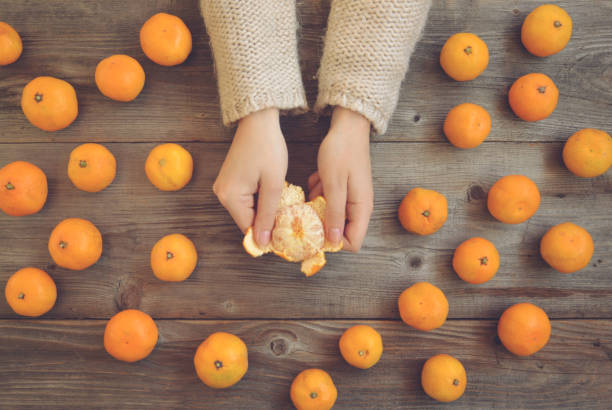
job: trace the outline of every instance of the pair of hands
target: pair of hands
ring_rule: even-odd
[[[244,232],[252,225],[256,242],[262,247],[269,243],[282,190],[284,186],[288,165],[288,155],[286,143],[280,127],[278,109],[270,108],[253,113],[240,120],[231,146],[212,189],[221,203],[228,211],[240,229]],[[318,156],[318,170],[308,178],[309,198],[313,199],[319,195],[325,196],[327,203],[325,226],[326,238],[335,245],[344,240],[344,249],[355,252],[359,250],[365,237],[373,206],[373,194],[369,148],[370,123],[365,117],[351,110],[338,106],[333,111],[330,128],[319,149]]]

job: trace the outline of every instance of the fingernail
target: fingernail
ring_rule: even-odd
[[[266,246],[270,242],[271,232],[268,230],[262,230],[264,231],[259,231],[257,235],[257,241],[258,245],[262,246]]]
[[[342,234],[340,229],[336,228],[331,228],[329,234],[330,243],[331,241],[334,245],[340,243],[340,242],[342,239]]]

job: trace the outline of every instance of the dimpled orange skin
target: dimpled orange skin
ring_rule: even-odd
[[[102,253],[102,237],[99,231],[94,224],[87,220],[78,218],[70,218],[62,221],[55,227],[50,236],[48,247],[51,257],[58,266],[73,270],[83,270],[95,264],[99,259]]]
[[[154,349],[158,339],[158,329],[154,321],[147,313],[133,309],[128,309],[115,314],[109,321],[106,326],[104,336],[104,346],[107,352],[113,357],[118,360],[126,362],[135,362],[146,358]]]
[[[407,230],[412,233],[423,235],[433,234],[441,228],[447,219],[448,213],[448,206],[446,198],[441,194],[435,191],[421,188],[413,188],[403,199],[398,210],[398,215],[401,225]]]
[[[508,308],[502,315],[499,320],[497,329],[499,337],[502,343],[510,352],[519,356],[527,356],[535,353],[544,347],[547,343],[550,337],[551,331],[551,327],[549,319],[545,312],[540,308],[530,303],[519,303]]]
[[[452,262],[453,268],[460,278],[465,281],[472,284],[480,284],[486,282],[495,276],[500,264],[500,259],[499,254],[493,243],[483,238],[475,237],[467,240],[460,244],[455,250]]]
[[[566,166],[572,173],[580,177],[587,178],[595,177],[604,174],[612,165],[612,137],[604,131],[596,129],[587,128],[578,131],[571,136],[565,143],[563,151],[563,159]]]
[[[521,32],[521,40],[526,49],[532,54],[539,57],[546,57],[557,53],[564,49],[571,37],[572,33],[572,20],[568,13],[563,9],[553,4],[544,4],[534,9],[525,19],[522,25]]]
[[[118,54],[110,56],[100,61],[96,67],[95,76],[95,82],[100,92],[107,97],[114,100],[122,102],[128,102],[133,100],[139,95],[143,88],[145,83],[145,73],[142,67],[138,61],[130,56]]]
[[[460,398],[464,393],[467,383],[467,378],[465,369],[459,360],[447,354],[439,354],[428,359],[425,363],[421,373],[421,384],[426,394],[437,401],[444,402],[451,402]]]
[[[159,145],[153,148],[146,160],[145,169],[146,174],[151,183],[160,190],[165,191],[176,191],[182,189],[190,181],[193,171],[193,160],[191,154],[180,145],[172,143],[168,143]]]
[[[46,131],[57,131],[67,127],[78,117],[78,102],[75,90],[72,85],[63,80],[47,76],[35,78],[26,85],[22,93],[21,106],[25,116],[34,126]]]
[[[370,326],[366,325],[356,325],[346,330],[341,337],[339,341],[339,346],[341,354],[346,361],[353,366],[362,369],[367,369],[375,365],[379,360],[383,351],[382,339],[380,334]]]
[[[463,103],[450,110],[446,117],[443,128],[444,133],[450,143],[456,147],[464,149],[474,148],[481,144],[489,135],[491,128],[491,119],[489,113],[482,107],[476,104],[468,103]]]
[[[157,13],[145,22],[140,31],[140,41],[141,47],[146,56],[154,62],[163,66],[174,66],[180,64],[186,60],[192,49],[192,37],[190,32],[183,20],[176,16],[165,13]]]
[[[487,201],[487,205],[491,215],[501,222],[509,224],[519,224],[524,222],[535,214],[539,207],[541,199],[539,191],[535,183],[527,177],[522,175],[509,175],[501,178],[493,185],[489,191]]]
[[[151,251],[150,260],[153,272],[156,277],[161,280],[175,282],[183,281],[189,277],[196,267],[197,261],[197,252],[192,240],[181,234],[171,234],[165,236],[156,243]]]
[[[51,277],[45,272],[39,269],[31,267],[27,267],[19,270],[12,275],[7,282],[5,289],[5,296],[8,303],[15,313],[23,316],[32,317],[37,317],[43,315],[53,308],[57,297],[57,291],[55,283]]]
[[[571,222],[565,222],[550,228],[542,238],[540,244],[540,252],[543,259],[553,268],[562,273],[568,274],[573,273],[586,267],[591,260],[594,250],[594,243],[592,238],[587,230]]]
[[[232,334],[223,332],[218,332],[212,334],[200,344],[196,351],[194,358],[194,364],[197,375],[203,383],[212,388],[218,389],[227,388],[239,382],[248,370],[248,354],[246,345],[240,338]]]
[[[23,48],[21,38],[16,30],[6,22],[0,22],[0,66],[3,66],[14,63],[20,57]]]
[[[443,325],[448,315],[449,305],[444,293],[437,287],[427,282],[418,282],[403,291],[398,300],[398,306],[401,318],[406,324],[419,330],[428,331],[435,329]]]
[[[514,82],[510,88],[508,96],[510,107],[517,116],[525,121],[532,122],[542,120],[551,115],[556,107],[558,100],[559,92],[555,84],[549,77],[544,74],[538,73],[531,73],[521,77]]]
[[[312,368],[301,371],[293,380],[290,390],[290,397],[297,410],[328,410],[332,408],[337,398],[337,389],[331,377],[328,373],[320,369]]]
[[[112,153],[103,145],[91,143],[87,143],[78,146],[71,152],[68,165],[67,171],[70,181],[79,189],[88,192],[99,192],[111,184],[115,177],[116,173],[116,160]]]
[[[46,202],[48,191],[47,177],[42,170],[33,164],[23,161],[17,161],[6,165],[0,169],[0,209],[7,214],[13,216],[24,216],[33,214],[39,212],[43,207]]]
[[[489,52],[486,43],[476,35],[472,33],[456,33],[447,40],[442,49],[440,55],[440,63],[444,71],[452,78],[457,81],[469,81],[474,79],[480,75],[487,67],[489,59]]]

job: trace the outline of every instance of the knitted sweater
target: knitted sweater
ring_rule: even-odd
[[[409,59],[425,23],[431,0],[332,0],[322,58],[318,74],[319,92],[314,108],[315,112],[326,112],[329,106],[340,105],[360,113],[370,121],[375,133],[384,133],[397,103],[401,82],[408,68]],[[296,30],[297,22],[294,0],[199,0],[214,57],[224,124],[229,125],[252,112],[271,107],[290,112],[304,112],[307,106],[298,60]]]

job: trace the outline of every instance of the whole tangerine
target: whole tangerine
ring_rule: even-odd
[[[342,357],[352,366],[362,369],[367,369],[375,365],[379,360],[383,352],[382,337],[375,329],[367,325],[355,325],[345,331],[342,335],[339,341],[339,346]]]
[[[449,306],[447,298],[439,288],[428,282],[418,282],[403,291],[398,300],[398,305],[400,316],[404,323],[419,330],[428,331],[438,328],[444,324],[448,316]]]
[[[311,368],[302,371],[295,377],[291,385],[290,392],[291,399],[297,410],[328,410],[332,408],[337,398],[337,389],[330,375],[325,371],[321,369]]]
[[[560,7],[553,4],[545,4],[537,7],[527,15],[523,23],[521,29],[521,40],[526,49],[532,54],[539,57],[546,57],[557,53],[564,49],[570,40],[572,33],[572,20],[568,13]]]
[[[401,225],[409,232],[421,235],[429,235],[438,231],[444,224],[448,215],[448,204],[445,196],[438,192],[431,190],[420,188],[412,188],[402,200],[398,209],[398,215]]]
[[[27,84],[22,92],[21,105],[24,114],[31,124],[45,131],[55,131],[63,129],[69,126],[78,117],[78,102],[76,92],[71,84],[63,80],[48,76],[42,76],[34,79]]]
[[[43,208],[47,198],[48,190],[48,185],[45,173],[35,165],[24,161],[16,161],[6,165],[0,169],[0,209],[7,214],[13,216],[24,216],[33,214],[38,212]]]
[[[499,179],[490,189],[488,193],[487,205],[491,215],[501,222],[509,224],[519,224],[524,222],[535,214],[539,207],[541,199],[539,191],[536,184],[530,179],[523,175],[508,175]]]
[[[171,234],[165,236],[158,241],[152,249],[150,257],[151,266],[154,274],[159,280],[175,282],[183,281],[189,277],[196,267],[197,261],[197,252],[192,240],[181,234]]]
[[[77,188],[87,192],[99,192],[111,184],[115,177],[116,173],[116,161],[114,156],[107,148],[102,145],[93,143],[87,143],[78,146],[71,151],[67,170],[69,178]]]
[[[511,352],[520,356],[527,356],[535,353],[544,347],[547,343],[550,337],[551,331],[551,326],[550,321],[544,310],[530,303],[518,303],[505,310],[499,319],[497,328],[498,336],[504,346]]]
[[[455,358],[447,354],[438,354],[428,359],[424,365],[421,374],[421,382],[423,389],[428,396],[440,402],[451,402],[460,398],[464,393],[467,383],[467,378],[465,369],[461,362]]]
[[[542,120],[550,116],[556,107],[558,100],[559,92],[555,84],[547,75],[540,73],[531,73],[518,78],[511,86],[508,96],[510,107],[517,116],[525,121],[532,122]]]
[[[574,174],[580,177],[587,178],[596,177],[605,173],[612,165],[612,137],[604,131],[590,128],[586,128],[578,131],[571,136],[566,142],[563,149],[562,157],[567,168]]]
[[[18,33],[12,26],[5,22],[0,22],[0,66],[3,66],[11,64],[18,60],[21,55],[23,48],[21,37]]]
[[[573,273],[586,267],[591,260],[594,250],[594,243],[592,238],[588,231],[580,226],[570,222],[566,222],[554,226],[548,230],[541,240],[540,245],[540,253],[542,257],[548,264],[559,272],[568,274]]]
[[[144,86],[145,82],[145,73],[139,62],[135,59],[126,55],[117,54],[105,58],[98,63],[95,72],[95,82],[100,92],[107,97],[116,101],[127,102],[131,101],[138,97]]]
[[[15,313],[23,316],[36,317],[43,315],[53,308],[57,298],[57,289],[54,281],[45,271],[32,267],[27,267],[19,270],[12,275],[7,282],[5,289],[5,296],[8,303]]]
[[[108,322],[105,328],[104,339],[104,346],[106,351],[113,357],[118,360],[128,362],[135,362],[146,358],[153,350],[158,340],[158,329],[153,319],[147,313],[134,309],[128,309],[115,314]]]
[[[239,337],[229,333],[223,332],[217,332],[212,334],[199,345],[194,356],[194,364],[196,372],[201,381],[209,387],[218,389],[230,387],[239,382],[245,374],[248,369],[248,354],[246,345]]]
[[[500,259],[499,254],[494,244],[486,239],[478,237],[473,237],[460,244],[455,250],[452,262],[453,268],[460,278],[469,283],[474,284],[479,284],[489,281],[496,273],[500,264]]]
[[[491,128],[491,118],[488,112],[482,107],[476,104],[468,103],[463,103],[450,110],[446,117],[443,127],[444,134],[452,145],[459,148],[466,149],[477,147],[486,139],[490,132]]]
[[[99,259],[102,253],[102,237],[100,232],[94,224],[87,220],[79,218],[68,218],[59,223],[53,230],[50,236],[48,246],[49,252],[52,258],[57,265],[72,270],[83,270],[95,264]]]
[[[440,63],[444,71],[452,78],[457,81],[469,81],[474,79],[480,75],[487,67],[489,60],[489,52],[486,43],[479,37],[472,33],[456,33],[449,38],[445,43],[440,54]]]
[[[191,154],[186,149],[179,145],[174,143],[168,143],[155,146],[147,157],[145,164],[145,171],[148,178],[152,184],[160,190],[165,191],[176,191],[182,189],[191,179],[193,171],[193,160]]]
[[[163,66],[174,66],[184,62],[192,50],[192,38],[191,33],[183,20],[176,16],[165,13],[157,13],[145,22],[140,31],[140,42],[142,49],[146,56],[154,62]]]

